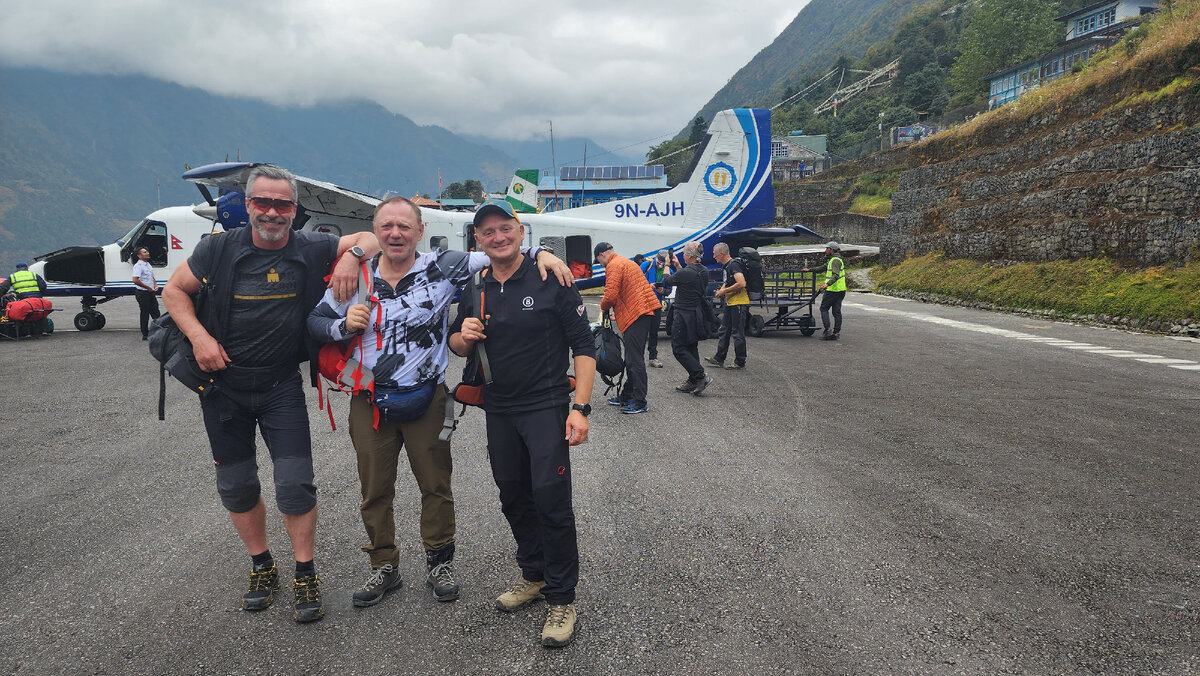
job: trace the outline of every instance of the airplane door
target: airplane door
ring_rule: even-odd
[[[149,264],[153,267],[166,267],[168,263],[168,234],[166,224],[158,221],[146,220],[125,245],[122,249],[121,260],[134,263],[136,250],[143,247],[147,249],[150,254]]]
[[[469,222],[464,225],[464,250],[470,252],[477,250],[477,245],[474,233],[475,229],[473,223]]]

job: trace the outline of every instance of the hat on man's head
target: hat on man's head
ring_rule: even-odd
[[[485,201],[477,208],[474,214],[473,223],[474,227],[479,227],[481,221],[484,216],[490,213],[501,213],[506,217],[515,219],[520,222],[511,205],[506,200],[493,198]]]
[[[599,264],[598,258],[600,254],[606,251],[612,250],[613,246],[609,243],[605,242],[599,242],[594,248],[594,255],[595,263]]]
[[[826,244],[826,249],[831,249],[836,252],[836,251],[840,251],[840,245],[835,241],[831,241]]]
[[[15,267],[18,269],[27,269],[28,265],[24,262],[18,262]]]

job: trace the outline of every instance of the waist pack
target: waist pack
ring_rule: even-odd
[[[175,323],[168,313],[164,312],[159,318],[155,319],[149,328],[148,337],[148,345],[150,353],[160,364],[159,420],[165,420],[165,377],[168,373],[182,384],[203,397],[215,391],[215,380],[214,376],[201,370],[196,362],[191,343]]]
[[[410,386],[383,385],[377,381],[372,397],[372,401],[379,414],[380,419],[387,422],[409,422],[419,419],[425,414],[433,400],[439,383],[435,380]]]

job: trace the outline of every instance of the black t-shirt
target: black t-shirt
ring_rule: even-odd
[[[736,283],[736,274],[743,274],[745,277],[745,270],[743,265],[740,260],[733,258],[724,265],[725,276],[723,282],[723,286],[728,287]]]
[[[697,309],[701,307],[701,303],[706,302],[708,277],[708,270],[701,263],[692,263],[672,274],[664,277],[663,284],[667,287],[677,287],[674,303],[677,309]]]
[[[221,255],[229,259],[239,258],[233,273],[228,325],[222,328],[221,344],[235,365],[246,367],[276,367],[287,366],[303,361],[302,342],[305,338],[305,319],[310,309],[304,300],[305,276],[309,274],[325,275],[324,268],[308,272],[296,253],[297,242],[302,238],[328,240],[328,258],[331,263],[337,251],[337,238],[329,235],[291,232],[292,239],[284,249],[270,250],[256,247],[249,241],[229,240]],[[213,237],[235,237],[237,233],[228,233],[202,239],[188,260],[189,269],[199,280],[215,273],[217,248]]]
[[[575,286],[562,287],[553,276],[542,282],[535,263],[525,258],[519,270],[503,284],[496,282],[489,271],[484,283],[484,312],[490,316],[485,327],[485,345],[493,379],[484,392],[484,410],[490,413],[518,413],[565,405],[569,400],[569,383],[567,377],[570,355],[595,357],[595,349],[585,307]],[[460,333],[464,317],[477,316],[474,292],[470,288],[463,293],[450,333]]]

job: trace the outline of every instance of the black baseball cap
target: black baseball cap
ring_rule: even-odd
[[[598,257],[602,252],[608,251],[613,249],[613,247],[610,243],[604,242],[600,242],[595,246],[594,251],[594,255],[595,263],[599,264]]]
[[[501,213],[507,217],[519,220],[514,211],[510,203],[503,199],[497,199],[493,198],[485,201],[476,209],[473,219],[473,226],[478,227],[483,217],[489,213]]]

